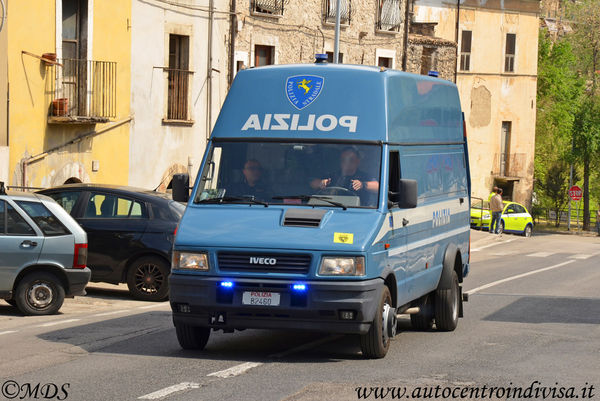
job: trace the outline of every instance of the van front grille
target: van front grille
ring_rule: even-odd
[[[249,272],[270,272],[300,274],[307,274],[309,270],[311,262],[311,255],[307,254],[276,254],[220,252],[217,255],[218,268],[222,271]]]

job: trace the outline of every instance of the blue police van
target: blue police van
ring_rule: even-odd
[[[175,238],[170,286],[170,300],[178,341],[184,349],[204,349],[212,330],[231,332],[248,328],[306,330],[360,335],[363,356],[376,359],[385,356],[396,331],[398,315],[410,314],[412,325],[418,329],[454,330],[462,313],[461,285],[469,270],[470,181],[466,137],[457,87],[448,81],[381,68],[318,63],[313,64],[273,66],[240,71],[233,83],[214,128],[197,178],[190,195],[185,174],[173,178],[173,198],[189,202]]]

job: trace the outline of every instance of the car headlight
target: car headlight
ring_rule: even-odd
[[[185,269],[190,270],[205,271],[209,271],[208,254],[206,253],[193,253],[174,251],[173,254],[172,269],[178,270]]]
[[[336,276],[342,275],[349,276],[361,276],[365,275],[365,262],[364,257],[323,257],[319,270],[319,275]]]

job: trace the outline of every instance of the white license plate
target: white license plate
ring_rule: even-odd
[[[267,306],[279,306],[280,302],[280,294],[274,292],[252,291],[247,291],[243,293],[242,304],[246,305]]]

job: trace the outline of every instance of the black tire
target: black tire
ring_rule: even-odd
[[[457,272],[452,270],[451,289],[438,289],[435,293],[435,318],[436,328],[441,331],[453,331],[457,327],[460,305],[460,293]]]
[[[55,275],[47,272],[36,272],[27,275],[21,279],[16,289],[14,300],[19,310],[26,315],[48,315],[57,313],[64,301],[65,295],[65,291],[61,282]]]
[[[525,228],[523,234],[523,236],[528,238],[532,236],[532,227],[529,223]]]
[[[14,307],[18,306],[17,305],[15,299],[8,299],[10,300],[5,300],[8,304]]]
[[[147,256],[138,259],[132,263],[128,270],[127,277],[127,285],[133,297],[139,300],[148,301],[164,301],[168,299],[168,276],[170,271],[169,266],[163,259],[153,256]]]
[[[417,306],[420,308],[420,312],[416,314],[411,314],[410,318],[412,326],[415,330],[420,330],[427,331],[432,329],[434,321],[435,314],[434,305],[434,298],[433,294],[427,294],[418,300],[415,306]]]
[[[179,323],[175,323],[176,333],[178,341],[181,347],[186,350],[203,350],[207,344],[210,336],[211,329],[206,327],[195,327]]]
[[[387,354],[391,340],[388,336],[384,334],[383,319],[384,304],[392,305],[392,301],[390,292],[387,286],[384,286],[383,289],[378,307],[378,310],[369,330],[366,334],[360,336],[360,340],[362,353],[365,358],[374,359],[382,358]]]

